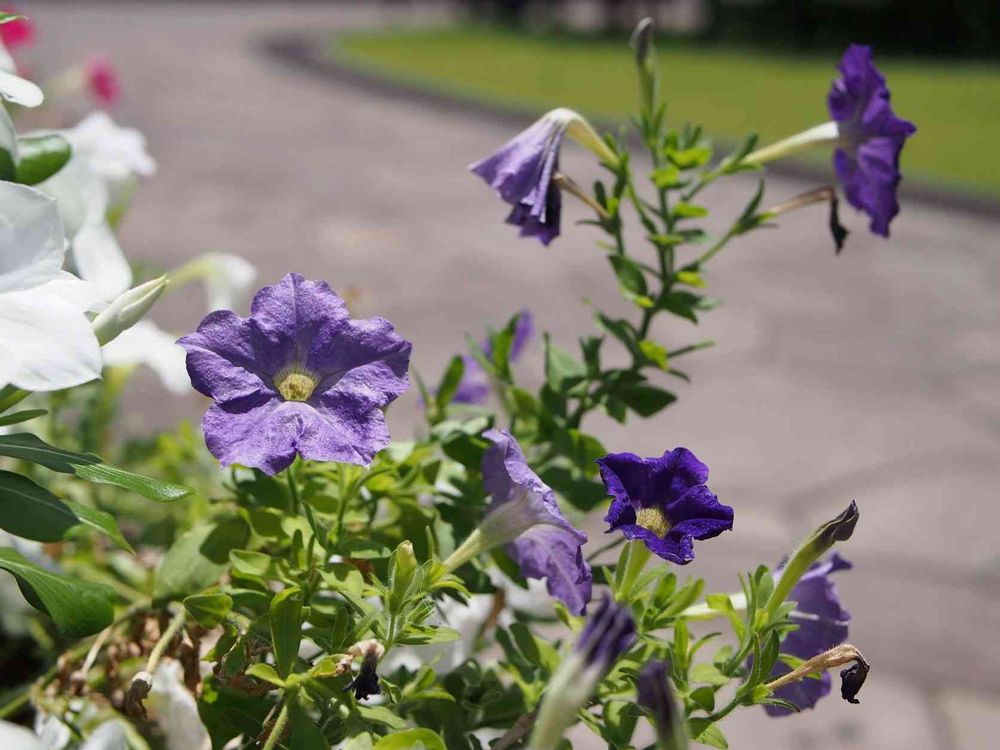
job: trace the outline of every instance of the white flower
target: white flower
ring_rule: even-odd
[[[38,736],[26,728],[10,722],[0,720],[0,747],[11,750],[47,750],[47,747]]]
[[[243,307],[258,275],[257,268],[240,256],[231,253],[219,252],[210,252],[196,258],[170,273],[171,280],[177,286],[199,279],[204,284],[208,312],[219,310],[237,310]]]
[[[83,282],[62,270],[65,252],[65,235],[55,203],[37,190],[18,184],[0,182],[0,321],[0,385],[10,384],[29,391],[52,391],[70,387],[98,378],[101,367],[100,349],[90,323],[84,314],[93,302],[93,290]]]
[[[119,127],[106,112],[98,111],[87,116],[74,127],[59,133],[72,145],[74,159],[79,159],[87,163],[95,174],[103,180],[109,191],[112,205],[118,202],[125,188],[135,176],[152,176],[156,170],[156,164],[146,149],[146,139],[138,129]]]
[[[184,350],[176,344],[176,337],[165,332],[149,320],[141,320],[102,348],[105,366],[132,366],[144,364],[150,367],[158,376],[167,390],[179,395],[191,393],[190,381],[186,371]]]
[[[132,270],[106,220],[110,199],[108,186],[84,159],[71,158],[69,162],[53,176],[39,184],[37,188],[55,200],[65,228],[66,236],[71,244],[73,264],[80,277],[92,283],[101,299],[108,301],[116,297],[131,286]]]
[[[181,664],[173,660],[166,660],[158,665],[153,676],[153,686],[146,703],[158,715],[165,737],[167,750],[211,750],[211,739],[199,715],[196,700],[183,684]]]
[[[26,107],[37,107],[44,101],[44,95],[41,89],[35,84],[16,75],[16,65],[6,48],[0,43],[0,98]]]

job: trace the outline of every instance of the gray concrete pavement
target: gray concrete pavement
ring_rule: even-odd
[[[780,559],[801,534],[857,497],[864,518],[844,553],[857,567],[840,575],[839,588],[854,617],[851,640],[869,656],[875,669],[857,707],[832,698],[802,717],[770,721],[758,710],[734,714],[724,726],[732,747],[944,750],[988,747],[1000,731],[1000,548],[997,543],[1000,430],[1000,221],[913,202],[904,206],[889,242],[867,235],[861,215],[844,216],[853,232],[843,256],[834,257],[820,210],[790,216],[779,231],[762,232],[732,246],[709,273],[710,291],[727,303],[697,327],[674,323],[658,332],[674,346],[711,336],[719,346],[684,363],[695,384],[677,384],[680,400],[658,419],[622,427],[599,419],[591,426],[609,449],[652,454],[683,443],[712,466],[714,489],[738,510],[735,532],[703,545],[691,569],[722,591],[737,587],[729,572]],[[548,248],[520,239],[502,223],[503,208],[464,168],[512,135],[511,128],[478,116],[428,108],[300,74],[262,55],[254,40],[270,32],[379,21],[384,13],[377,5],[29,4],[41,28],[40,52],[52,67],[98,50],[113,58],[125,78],[125,100],[115,116],[147,133],[161,172],[142,189],[121,236],[130,255],[168,268],[209,249],[239,252],[258,265],[267,284],[289,270],[362,289],[358,313],[386,315],[414,344],[415,365],[434,374],[464,340],[525,305],[566,346],[590,326],[587,298],[607,309],[623,309],[591,230],[567,222],[565,236]],[[180,296],[167,300],[154,316],[171,329],[187,331],[201,318],[200,302]],[[723,218],[739,210],[753,184],[746,181],[712,190],[705,199]],[[139,395],[161,422],[174,417],[150,381]],[[412,393],[392,414],[396,435],[411,428],[416,405]],[[594,172],[587,159],[567,149],[564,166],[584,184]],[[807,186],[791,179],[772,179],[768,195],[777,203]],[[538,380],[541,353],[535,346],[520,368],[528,381]],[[197,416],[202,404],[192,397],[185,412]],[[585,215],[571,204],[569,220]]]

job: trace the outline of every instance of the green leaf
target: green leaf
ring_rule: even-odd
[[[183,498],[194,492],[189,488],[175,484],[143,476],[103,463],[86,465],[79,465],[75,467],[77,476],[91,482],[114,485],[137,493],[148,499],[159,502],[172,502]]]
[[[697,146],[681,150],[668,149],[666,155],[670,162],[680,169],[685,170],[696,168],[704,165],[711,159],[712,153],[712,149],[707,146]]]
[[[19,138],[19,161],[16,168],[16,181],[25,185],[35,185],[56,174],[69,160],[72,154],[71,146],[62,136],[55,134],[23,137]]]
[[[24,18],[24,16],[18,14],[5,11],[0,11],[0,24],[4,24],[18,19]]]
[[[713,712],[715,707],[715,690],[710,686],[706,685],[695,689],[691,692],[690,697],[696,706],[707,713]]]
[[[411,729],[382,737],[375,745],[373,750],[448,750],[438,734],[428,729]]]
[[[687,181],[682,178],[681,171],[675,166],[671,165],[656,169],[649,176],[658,189],[669,189],[685,185]]]
[[[0,427],[22,423],[48,414],[48,411],[44,409],[30,409],[1,416],[0,417]]]
[[[246,669],[246,674],[278,687],[285,687],[286,681],[280,677],[274,667],[269,664],[263,662],[259,662],[253,664]]]
[[[638,346],[640,351],[644,357],[664,371],[669,370],[668,361],[668,356],[666,348],[660,344],[648,339],[643,339],[638,342]]]
[[[300,704],[296,702],[291,707],[291,713],[290,746],[296,750],[330,750],[331,743],[327,741],[323,733]]]
[[[694,683],[703,683],[714,686],[719,687],[726,685],[730,680],[713,664],[705,663],[700,663],[693,666],[690,671],[690,681]]]
[[[619,283],[623,289],[635,295],[645,295],[648,289],[645,277],[640,266],[627,257],[620,255],[609,255],[608,257]]]
[[[30,562],[14,549],[0,548],[0,567],[15,576],[22,593],[31,605],[51,618],[60,634],[68,638],[81,638],[98,632],[110,625],[113,619],[113,609],[112,604],[115,594],[111,588],[103,585],[63,578]]]
[[[389,727],[391,729],[402,729],[406,727],[406,720],[400,716],[393,710],[383,705],[371,706],[363,704],[357,704],[357,710],[362,719],[368,722],[375,723]]]
[[[97,455],[80,453],[63,449],[50,445],[33,434],[25,432],[6,435],[0,435],[0,455],[38,464],[57,472],[69,474],[74,474],[79,465],[98,464],[102,461]]]
[[[202,626],[209,629],[216,627],[222,622],[231,610],[233,605],[233,599],[229,595],[219,592],[206,594],[195,594],[184,599],[183,603],[189,614]]]
[[[267,576],[274,558],[263,553],[248,550],[234,549],[229,552],[229,560],[234,571],[247,576],[262,577]]]
[[[337,546],[337,552],[343,556],[358,560],[377,559],[382,559],[388,557],[391,553],[390,548],[384,544],[373,539],[359,538],[349,538]]]
[[[464,359],[460,356],[454,356],[450,362],[443,376],[435,397],[435,401],[439,409],[444,409],[452,400],[462,379],[465,369]]]
[[[345,591],[360,596],[364,588],[364,581],[361,573],[355,566],[345,563],[331,563],[318,571],[326,586],[335,591]]]
[[[300,589],[296,587],[289,587],[274,596],[269,607],[269,619],[276,670],[283,678],[287,678],[291,672],[297,658],[301,638],[303,597]]]
[[[614,394],[631,409],[641,416],[646,417],[652,416],[676,400],[676,396],[670,392],[648,384],[625,384],[615,389]]]
[[[676,218],[700,218],[708,215],[708,210],[702,206],[684,202],[680,202],[674,206],[672,210],[673,214]]]
[[[41,542],[52,542],[61,540],[70,529],[82,524],[90,527],[108,536],[117,546],[131,552],[132,548],[125,539],[112,516],[108,513],[68,500],[62,500],[25,477],[8,471],[0,471],[0,528],[18,536]]]
[[[459,640],[461,636],[459,632],[448,627],[444,626],[412,625],[407,628],[406,633],[396,641],[404,645],[424,645],[434,643],[441,643]]]
[[[693,719],[689,722],[691,730],[691,735],[695,742],[717,748],[720,750],[728,750],[728,744],[726,739],[716,724],[707,723],[707,719]]]
[[[214,585],[229,566],[229,550],[241,548],[246,544],[250,533],[249,528],[242,518],[233,517],[202,524],[193,528],[175,540],[161,562],[154,583],[154,595],[155,599],[182,598]]]
[[[546,381],[550,388],[557,392],[576,384],[586,376],[586,369],[584,365],[566,350],[552,343],[550,338],[546,333],[545,340],[545,367]]]

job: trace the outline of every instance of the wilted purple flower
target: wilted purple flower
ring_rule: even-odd
[[[490,156],[470,166],[470,170],[484,179],[504,201],[513,207],[507,219],[508,223],[521,227],[521,236],[535,236],[545,245],[549,244],[560,233],[561,196],[559,188],[551,181],[558,168],[560,149],[569,120],[556,114],[565,110],[558,110],[545,115]]]
[[[916,132],[916,127],[910,122],[897,117],[890,104],[890,93],[883,76],[873,63],[871,47],[853,44],[847,49],[838,67],[842,76],[833,82],[828,98],[828,108],[838,127],[838,147],[834,154],[834,167],[849,202],[869,215],[871,232],[888,237],[890,222],[899,210],[896,192],[900,179],[899,158],[905,139]]]
[[[802,577],[789,595],[789,600],[796,601],[796,607],[788,617],[800,627],[786,635],[781,645],[781,652],[805,660],[813,657],[846,641],[850,616],[842,606],[830,575],[837,571],[850,569],[853,565],[833,552],[826,561],[814,563]],[[775,696],[791,702],[803,709],[812,707],[831,690],[831,676],[823,671],[819,679],[809,678],[780,687],[775,692]],[[780,659],[773,668],[770,679],[774,680],[792,669]],[[794,712],[780,706],[766,705],[765,709],[770,716],[783,716]],[[780,576],[780,569],[774,573]]]
[[[597,610],[589,619],[574,645],[574,652],[582,655],[587,668],[591,668],[600,673],[601,678],[609,672],[616,661],[636,642],[635,622],[628,608],[616,603],[611,596],[605,593]]]
[[[492,499],[479,531],[488,540],[504,540],[509,555],[516,561],[524,578],[544,579],[549,593],[564,603],[573,614],[581,614],[591,598],[592,574],[581,550],[588,537],[569,523],[561,513],[553,491],[531,470],[516,440],[506,431],[490,430],[483,435],[493,443],[486,451],[482,460],[483,482]]]
[[[249,319],[228,311],[215,311],[204,318],[197,331],[178,341],[187,350],[187,368],[195,389],[215,400],[202,421],[208,449],[225,465],[237,463],[275,474],[290,465],[297,453],[306,459],[366,464],[390,441],[382,409],[406,390],[411,344],[398,335],[386,319],[351,320],[345,302],[322,281],[308,281],[298,274],[289,274],[277,284],[259,290],[254,298]]]
[[[470,355],[463,356],[465,368],[463,376],[453,398],[453,402],[470,404],[481,403],[487,398],[490,390],[488,383],[484,382],[484,374],[478,360]],[[509,361],[513,363],[518,359],[534,333],[533,317],[530,310],[524,309],[519,313],[509,354]],[[492,346],[488,339],[480,345],[483,355],[489,360],[492,356]]]
[[[712,538],[732,528],[734,513],[731,507],[720,504],[716,496],[707,488],[708,468],[686,448],[677,448],[658,458],[643,458],[631,453],[610,454],[598,461],[602,478],[613,500],[604,520],[610,524],[608,532],[620,530],[627,539],[639,539],[655,554],[676,564],[686,564],[694,559],[693,541]]]

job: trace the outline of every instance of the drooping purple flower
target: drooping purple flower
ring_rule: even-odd
[[[733,527],[733,508],[721,504],[705,484],[709,469],[686,448],[676,448],[657,458],[643,458],[631,453],[610,454],[598,461],[602,478],[613,500],[604,520],[610,524],[608,532],[620,530],[627,539],[641,539],[650,551],[664,559],[679,564],[686,564],[694,559],[693,541],[712,538]]]
[[[556,110],[545,115],[512,139],[492,155],[471,165],[470,170],[485,180],[512,209],[506,223],[521,227],[521,236],[535,237],[546,246],[560,233],[561,197],[559,188],[553,183],[552,178],[558,170],[560,148],[570,121],[567,110]]]
[[[590,617],[574,645],[574,652],[582,655],[586,666],[601,674],[601,678],[609,672],[616,662],[636,641],[635,622],[628,608],[615,602],[611,596],[605,593],[596,612]]]
[[[833,552],[825,562],[815,562],[801,578],[788,597],[796,606],[789,616],[800,627],[786,635],[781,645],[781,652],[805,660],[813,657],[846,641],[850,616],[841,604],[831,574],[838,571],[851,569],[852,564]],[[793,703],[802,709],[814,707],[818,700],[830,692],[832,681],[829,672],[823,672],[819,678],[808,678],[777,688],[775,696]],[[770,679],[775,679],[792,670],[787,664],[779,660],[773,668]],[[765,710],[771,716],[790,715],[792,711],[780,706],[766,705]],[[775,574],[776,580],[780,573],[780,568]]]
[[[834,154],[834,167],[849,202],[869,215],[871,232],[887,237],[889,233],[889,224],[899,210],[896,192],[900,181],[899,158],[905,139],[917,132],[913,123],[899,118],[891,108],[889,91],[884,77],[873,62],[871,47],[853,44],[848,47],[838,67],[842,76],[833,82],[828,98],[828,108],[838,127],[839,145]]]
[[[453,402],[472,404],[483,403],[489,394],[490,389],[478,360],[470,355],[463,356],[465,368],[463,376],[453,398]],[[533,317],[530,310],[523,309],[519,314],[515,327],[508,360],[512,363],[517,361],[534,332]],[[486,340],[480,346],[484,356],[488,359],[492,359],[492,346],[490,341]]]
[[[254,298],[249,319],[230,311],[215,311],[204,318],[196,332],[178,340],[187,352],[187,368],[194,388],[215,400],[202,420],[208,449],[224,466],[237,463],[274,474],[289,466],[297,454],[306,459],[366,464],[390,441],[382,410],[408,388],[407,373],[411,344],[398,335],[386,319],[351,320],[345,302],[323,281],[308,281],[298,274],[288,274],[277,284],[260,289]]]
[[[507,540],[506,550],[518,565],[522,576],[526,578],[544,579],[549,594],[563,602],[572,613],[581,614],[590,600],[592,591],[592,572],[583,555],[582,548],[588,537],[569,523],[561,513],[553,491],[530,468],[517,441],[506,431],[490,430],[483,435],[492,442],[484,454],[482,465],[484,487],[491,496],[491,502],[479,530],[485,538]]]

